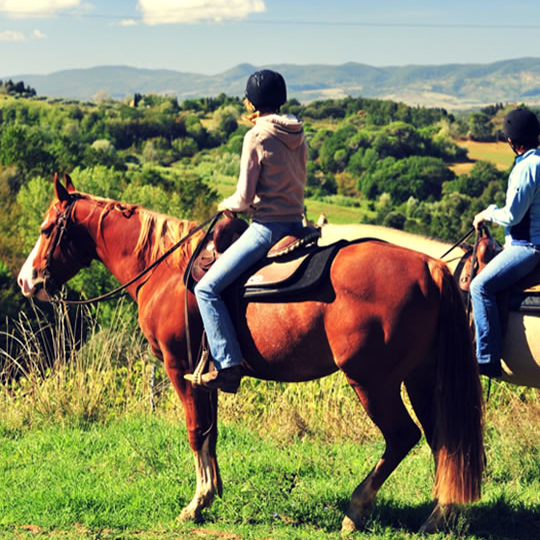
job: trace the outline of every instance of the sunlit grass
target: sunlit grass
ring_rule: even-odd
[[[285,384],[245,379],[238,394],[220,396],[218,453],[226,492],[204,513],[205,525],[176,523],[176,516],[194,493],[193,461],[187,440],[182,407],[160,365],[154,363],[144,339],[119,315],[109,330],[91,324],[83,343],[66,312],[58,307],[54,324],[43,322],[37,333],[23,319],[11,338],[24,345],[17,359],[4,352],[3,383],[0,387],[0,538],[7,538],[99,538],[221,538],[224,533],[235,539],[339,539],[340,523],[352,491],[382,455],[385,442],[368,417],[341,373],[311,383]],[[487,466],[483,500],[462,513],[451,530],[431,537],[435,540],[499,538],[530,539],[540,519],[540,391],[493,382],[486,410],[486,448]],[[390,540],[416,538],[416,531],[430,511],[433,470],[431,451],[422,440],[386,482],[364,530],[357,538]],[[45,348],[37,335],[47,336]]]
[[[458,145],[467,149],[469,159],[473,161],[487,161],[493,163],[499,170],[506,171],[512,166],[515,156],[509,145],[505,142],[482,142],[467,140],[465,141],[458,141]],[[461,171],[460,167],[468,165],[472,168],[472,164],[460,164],[455,166]]]

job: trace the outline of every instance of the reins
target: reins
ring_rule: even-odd
[[[223,212],[218,212],[196,227],[170,248],[151,264],[126,283],[118,287],[113,290],[99,296],[85,300],[67,300],[59,298],[50,298],[50,303],[55,303],[69,305],[86,305],[116,298],[126,294],[126,289],[131,285],[147,274],[167,258],[192,236],[211,223],[210,230]],[[66,218],[65,222],[68,223]]]
[[[473,227],[455,243],[441,256],[438,258],[442,259],[462,243],[466,241],[475,231],[474,227]]]

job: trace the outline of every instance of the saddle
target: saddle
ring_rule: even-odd
[[[536,312],[540,314],[540,264],[533,271],[499,295],[499,302],[501,307],[501,311],[523,311]],[[488,235],[479,239],[476,252],[475,271],[475,275],[482,271],[486,264],[496,256],[504,248],[492,237]],[[462,291],[468,292],[470,281],[473,257],[471,252],[460,272],[458,282]]]
[[[313,227],[304,227],[298,231],[285,237],[272,246],[265,258],[257,263],[231,287],[235,290],[240,289],[240,297],[252,300],[277,296],[289,296],[310,290],[320,282],[338,250],[348,242],[343,241],[323,247],[318,246],[317,242],[320,237],[320,229]],[[249,227],[244,220],[237,218],[223,218],[216,226],[212,236],[203,240],[196,250],[184,276],[185,285],[193,292],[195,286],[220,256]]]

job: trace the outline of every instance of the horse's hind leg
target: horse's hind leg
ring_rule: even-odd
[[[400,384],[394,384],[390,386],[373,388],[362,387],[349,378],[350,382],[360,399],[367,413],[383,434],[386,444],[385,452],[379,461],[363,481],[353,492],[348,510],[343,521],[342,532],[348,532],[361,527],[377,493],[384,482],[415,444],[419,441],[421,434],[419,429],[409,415],[405,407],[400,394]]]

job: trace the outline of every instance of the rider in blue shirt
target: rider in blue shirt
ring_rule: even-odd
[[[509,178],[505,206],[500,208],[493,204],[475,216],[473,223],[477,230],[483,222],[488,221],[505,226],[505,249],[489,262],[483,270],[471,282],[470,291],[476,335],[476,350],[480,373],[490,377],[500,377],[502,373],[501,361],[502,355],[502,331],[496,297],[500,291],[509,287],[533,270],[536,265],[540,263],[540,151],[538,147],[538,137],[540,133],[540,124],[535,114],[527,109],[518,108],[510,112],[504,119],[504,132],[511,147],[516,155],[515,163]]]

